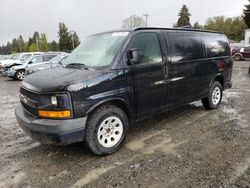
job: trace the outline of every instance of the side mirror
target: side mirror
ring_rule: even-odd
[[[130,49],[128,52],[127,57],[127,61],[128,65],[137,64],[139,64],[141,61],[143,57],[141,49],[137,48],[132,48],[134,49]]]

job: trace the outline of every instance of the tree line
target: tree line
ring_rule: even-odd
[[[69,30],[67,26],[63,23],[59,23],[59,32],[58,30],[59,43],[54,40],[52,42],[48,42],[47,39],[46,34],[44,33],[39,34],[39,32],[34,32],[33,36],[28,38],[28,42],[24,40],[22,35],[21,35],[9,42],[5,45],[0,46],[0,54],[7,54],[23,52],[34,52],[39,51],[43,52],[52,51],[62,51],[69,52],[71,51],[80,44],[80,40],[78,36],[75,31],[71,30]]]
[[[197,21],[192,25],[190,22],[191,13],[189,11],[188,7],[185,5],[183,5],[178,14],[178,18],[177,22],[173,24],[173,27],[184,27],[198,29],[207,30],[211,30],[223,32],[226,34],[229,39],[239,42],[244,39],[245,29],[250,28],[250,3],[249,5],[245,5],[245,9],[243,11],[243,15],[241,16],[231,17],[233,18],[223,16],[219,16],[207,19],[204,25],[200,25]],[[124,28],[145,27],[145,21],[142,16],[133,15],[128,18],[124,20],[123,19],[122,28]]]
[[[223,32],[226,34],[229,39],[239,42],[244,39],[245,29],[250,28],[250,5],[245,5],[245,9],[243,11],[243,15],[241,16],[237,16],[232,18],[228,18],[224,16],[219,16],[211,18],[208,18],[204,25],[201,25],[197,22],[195,22],[193,26],[192,26],[190,22],[190,18],[191,14],[190,15],[189,10],[186,5],[183,5],[178,15],[178,19],[176,24],[173,25],[173,27],[190,27],[196,29],[201,29],[218,31]]]

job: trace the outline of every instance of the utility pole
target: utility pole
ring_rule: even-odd
[[[146,13],[142,15],[145,17],[146,24],[146,27],[148,27],[148,20],[149,14]]]

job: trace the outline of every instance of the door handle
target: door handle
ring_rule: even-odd
[[[168,66],[166,65],[164,65],[164,77],[167,78],[168,76]]]

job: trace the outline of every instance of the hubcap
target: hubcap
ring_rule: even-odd
[[[25,72],[21,71],[17,73],[17,77],[19,80],[23,80],[25,76]]]
[[[108,148],[112,147],[118,143],[122,137],[123,131],[123,126],[122,121],[118,118],[114,116],[110,116],[103,121],[102,122],[98,129],[97,135],[98,139],[98,142],[104,147]]]
[[[221,91],[219,87],[215,87],[212,94],[212,101],[214,105],[217,105],[220,101],[221,95]]]

